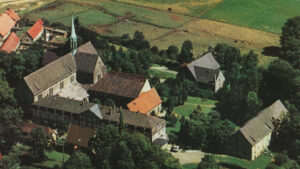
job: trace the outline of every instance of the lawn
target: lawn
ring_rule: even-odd
[[[195,164],[191,163],[192,164],[185,164],[181,166],[182,168],[183,169],[196,169],[198,165],[199,164]]]
[[[180,120],[179,118],[174,127],[169,127],[168,125],[167,129],[166,127],[167,133],[174,132],[175,132],[175,133],[180,131],[180,127],[181,125]],[[167,121],[166,121],[167,124],[171,122]]]
[[[191,20],[193,18],[188,16],[178,15],[174,13],[171,13],[167,11],[163,11],[145,8],[132,5],[125,4],[117,2],[107,1],[105,1],[101,3],[101,7],[105,8],[109,13],[112,13],[119,16],[128,17],[132,17],[132,19],[138,21],[147,23],[159,26],[169,28],[174,28],[178,27]]]
[[[277,33],[281,33],[281,29],[283,25],[289,17],[290,18],[299,15],[299,11],[300,5],[299,0],[288,0],[290,1],[282,0],[250,0],[252,1],[246,0],[223,0],[223,1],[203,15],[204,18],[226,22],[266,31],[271,32]]]
[[[174,79],[176,78],[176,74],[171,73],[159,70],[151,69],[149,69],[149,74],[154,77],[158,77],[159,79],[163,79],[174,78]]]
[[[211,111],[215,106],[215,104],[218,102],[215,100],[211,100],[198,97],[194,97],[188,96],[187,101],[183,104],[185,105],[178,106],[174,108],[174,112],[182,116],[189,117],[189,114],[192,113],[193,110],[196,109],[197,106],[200,105],[204,113],[207,113]]]
[[[62,165],[63,153],[58,152],[53,150],[54,151],[49,152],[49,151],[46,152],[47,160],[41,163],[37,163],[33,165],[35,166],[40,167],[52,168],[56,165],[62,166],[60,165]],[[64,154],[64,161],[67,161],[69,157],[69,155],[68,154]]]
[[[215,155],[216,160],[225,163],[236,165],[244,168],[251,169],[264,169],[271,161],[271,157],[266,155],[263,155],[256,159],[257,160],[251,161],[247,160],[238,158],[236,157],[224,155]]]

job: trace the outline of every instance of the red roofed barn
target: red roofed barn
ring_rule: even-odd
[[[41,37],[44,31],[43,21],[40,19],[35,22],[35,23],[27,32],[22,38],[22,42],[24,43],[28,43],[31,44],[37,40]]]
[[[20,44],[20,38],[16,35],[17,34],[13,32],[13,33],[10,34],[10,35],[3,44],[0,49],[2,51],[4,51],[8,53],[15,51],[16,51]]]
[[[160,113],[161,109],[162,109],[161,106],[162,101],[155,88],[152,88],[152,89],[146,92],[144,92],[137,98],[128,104],[127,105],[128,109],[132,112],[138,112],[143,114],[147,114],[147,115]]]
[[[5,13],[12,19],[16,22],[18,22],[20,19],[19,15],[15,12],[9,8],[3,13]]]
[[[3,41],[8,37],[10,33],[12,28],[15,26],[15,21],[9,17],[6,13],[2,13],[0,16],[0,40]]]

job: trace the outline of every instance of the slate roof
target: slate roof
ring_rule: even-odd
[[[44,66],[58,59],[59,57],[56,53],[49,50],[48,49],[43,57],[42,65],[44,65]]]
[[[33,123],[26,122],[22,124],[21,127],[22,132],[30,134],[32,132],[36,129],[36,128],[41,127],[46,134],[49,135],[55,133],[54,130],[48,127],[40,125]]]
[[[270,106],[260,111],[258,115],[250,120],[239,130],[246,139],[251,145],[254,145],[262,139],[272,131],[274,127],[273,124],[273,119],[280,120],[282,120],[282,116],[286,115],[288,111],[285,107],[280,100],[278,100],[275,102]]]
[[[72,55],[68,54],[47,65],[41,68],[27,76],[24,79],[27,85],[33,94],[35,94],[51,86],[55,83],[64,78],[75,72],[76,72],[76,66],[75,61]]]
[[[91,138],[95,135],[96,131],[96,129],[92,128],[84,127],[78,126],[80,125],[73,124],[71,123],[69,127],[68,134],[66,140],[67,142],[72,144],[74,145],[78,145],[82,147],[88,147],[88,143],[90,139]]]
[[[95,48],[91,42],[90,40],[89,42],[88,42],[84,44],[79,47],[78,47],[77,51],[78,53],[82,53],[95,54],[95,55],[98,54]]]
[[[92,108],[92,107],[97,104],[91,103],[84,103],[81,101],[74,100],[57,96],[47,96],[45,98],[34,103],[32,104],[36,106],[49,108],[58,110],[72,113],[77,114],[79,114],[88,110]]]
[[[200,57],[197,59],[188,64],[187,65],[187,66],[189,70],[192,74],[196,81],[199,81],[203,83],[207,83],[214,82],[215,78],[215,76],[217,76],[220,71],[219,72],[220,67],[219,63],[216,61],[212,53],[208,53],[201,57]]]
[[[153,129],[158,125],[165,122],[165,120],[160,118],[143,114],[131,112],[127,110],[116,108],[113,109],[113,108],[106,106],[101,106],[100,109],[102,115],[104,120],[106,120],[113,121],[118,123],[119,121],[120,113],[118,112],[123,111],[124,123],[127,124],[134,126],[150,129]]]
[[[138,112],[144,114],[146,114],[162,103],[162,101],[155,88],[152,88],[152,89],[146,92],[144,92],[137,98],[131,102],[127,104],[127,106],[131,112]]]
[[[1,47],[0,50],[7,51],[5,52],[9,53],[16,50],[18,47],[20,43],[20,39],[13,31],[5,41]]]
[[[102,79],[101,79],[90,89],[91,91],[105,93],[113,95],[136,99],[138,97],[147,79],[139,75],[129,73],[115,72],[111,71],[111,72],[106,73]]]
[[[77,66],[77,70],[89,73],[92,73],[94,71],[97,61],[99,57],[97,54],[91,54],[87,53],[77,52],[75,56],[76,66]]]
[[[4,12],[11,17],[15,22],[19,21],[20,19],[19,15],[11,9],[9,8]]]
[[[35,22],[35,23],[27,32],[33,40],[34,39],[41,33],[39,32],[42,32],[44,28],[43,27],[43,21],[40,19]]]
[[[6,13],[2,13],[0,16],[0,34],[2,37],[6,36],[15,25],[15,21],[9,17]]]

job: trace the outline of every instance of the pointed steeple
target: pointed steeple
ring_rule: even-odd
[[[75,31],[74,20],[73,15],[72,18],[72,25],[71,32],[70,41],[72,53],[72,54],[74,57],[77,51],[77,36]]]

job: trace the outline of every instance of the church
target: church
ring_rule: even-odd
[[[88,84],[94,84],[102,78],[106,72],[106,67],[91,42],[88,42],[77,48],[77,36],[75,32],[74,20],[72,18],[72,27],[70,39],[71,43],[71,47],[72,51],[32,73],[25,77],[24,79],[27,86],[30,91],[33,103],[51,95],[54,95],[71,99],[78,100],[83,100],[88,101],[88,92],[81,86]]]

